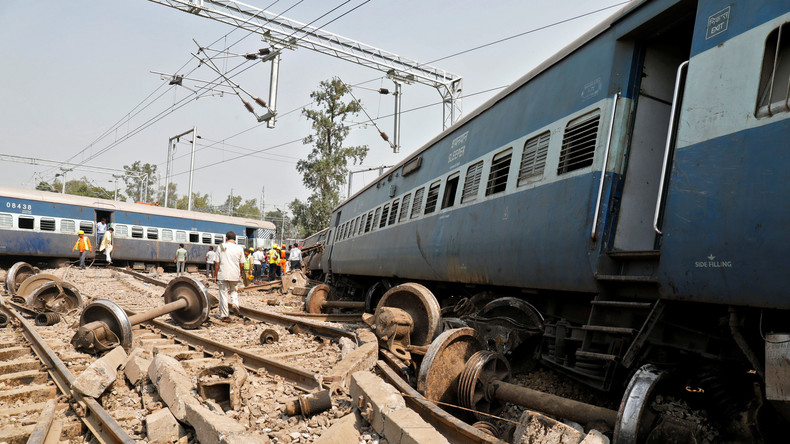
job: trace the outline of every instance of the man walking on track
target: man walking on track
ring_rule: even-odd
[[[183,275],[185,271],[185,263],[187,259],[188,255],[188,251],[184,248],[184,244],[179,244],[179,248],[176,252],[175,256],[174,261],[177,265],[177,270],[176,277],[179,277]]]
[[[219,246],[217,254],[217,261],[215,265],[216,273],[213,282],[218,283],[219,289],[219,307],[221,322],[230,323],[231,321],[229,314],[228,299],[230,296],[231,310],[239,315],[238,298],[236,287],[241,279],[245,261],[244,251],[242,247],[236,244],[236,235],[233,231],[229,231],[226,235],[226,242]]]
[[[80,254],[80,269],[85,270],[85,261],[88,252],[92,249],[90,241],[84,234],[84,231],[80,230],[78,232],[79,237],[72,251],[78,250]]]

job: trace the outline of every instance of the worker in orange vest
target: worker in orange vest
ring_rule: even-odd
[[[280,251],[280,260],[279,264],[281,268],[281,275],[285,274],[286,270],[287,259],[286,256],[286,245],[282,243],[282,248],[278,251]]]
[[[81,230],[77,232],[79,237],[74,246],[72,251],[78,250],[80,254],[80,269],[85,270],[85,259],[88,253],[92,249],[90,239],[84,236],[84,231]]]

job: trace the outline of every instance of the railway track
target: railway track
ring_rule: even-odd
[[[0,330],[0,382],[5,390],[0,391],[0,418],[3,422],[0,432],[0,441],[11,443],[32,442],[58,442],[62,439],[72,439],[82,435],[83,424],[102,443],[133,443],[134,441],[95,399],[84,396],[70,388],[75,378],[69,369],[30,322],[4,302],[0,301],[0,311],[9,321],[9,325]],[[79,370],[82,366],[72,366],[72,370]]]

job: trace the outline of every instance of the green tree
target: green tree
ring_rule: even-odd
[[[168,207],[175,208],[179,199],[177,192],[177,184],[171,182],[168,186],[169,190],[168,197]],[[164,185],[157,190],[156,201],[160,203],[161,207],[165,205],[165,190]]]
[[[229,195],[224,203],[221,208],[222,214],[233,216],[237,215],[239,206],[241,205],[242,197],[240,196]]]
[[[86,177],[74,180],[67,180],[65,189],[67,195],[68,194],[98,198],[112,200],[114,196],[114,192],[112,190],[108,190],[102,187],[97,186],[91,183]]]
[[[123,179],[126,185],[126,194],[133,200],[142,200],[146,197],[144,195],[146,190],[149,197],[153,195],[154,186],[156,181],[156,175],[157,165],[148,163],[142,164],[141,161],[136,161],[130,165],[123,165],[125,173]],[[147,174],[147,178],[143,175]]]
[[[56,188],[56,183],[59,187],[61,183],[56,181],[52,184],[51,184],[45,181],[40,181],[36,187],[35,188],[36,190],[52,192],[60,192],[61,188]]]
[[[256,199],[248,199],[236,209],[235,215],[239,217],[243,217],[255,219],[260,219],[260,210],[258,207]]]
[[[208,203],[210,199],[208,194],[200,195],[200,193],[192,192],[192,199],[193,201],[192,206],[192,210],[197,211],[210,213],[214,212]],[[186,195],[180,197],[175,203],[175,208],[187,210],[189,206],[188,203],[188,198]]]
[[[349,90],[338,77],[320,83],[318,90],[311,93],[311,97],[317,105],[317,109],[305,109],[302,114],[311,122],[314,133],[303,140],[303,144],[313,144],[313,149],[306,159],[300,160],[297,164],[297,170],[302,174],[303,184],[313,192],[306,202],[295,200],[288,205],[303,234],[317,232],[328,225],[331,211],[340,201],[340,194],[348,173],[348,161],[353,160],[355,164],[363,161],[368,151],[367,145],[360,146],[344,147],[343,143],[351,130],[345,125],[346,120],[358,114],[362,107],[355,101],[343,102],[342,98]]]

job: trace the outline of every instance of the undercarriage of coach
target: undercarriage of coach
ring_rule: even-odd
[[[316,286],[305,303],[308,311],[328,313],[337,310],[367,311],[363,318],[378,335],[382,358],[425,397],[456,416],[504,439],[508,426],[497,417],[509,405],[579,424],[586,432],[594,429],[610,436],[615,443],[701,442],[776,442],[780,423],[786,423],[785,411],[790,392],[790,341],[789,335],[768,334],[768,347],[759,334],[775,325],[781,332],[779,318],[765,319],[760,331],[760,312],[710,305],[638,300],[603,300],[596,296],[529,294],[437,285],[426,286],[416,283],[399,284],[393,280],[381,280],[360,285],[348,278],[335,278],[334,286]],[[592,387],[594,402],[583,402],[517,385],[515,375],[526,375],[538,365]],[[764,349],[769,362],[762,359]]]

